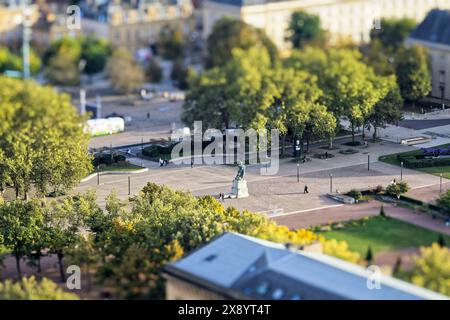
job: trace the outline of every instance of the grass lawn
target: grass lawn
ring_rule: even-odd
[[[393,154],[379,157],[379,161],[394,165],[400,166],[400,162],[397,158],[397,155],[401,155],[405,156],[412,155],[418,155],[422,153],[420,149],[407,152]],[[442,166],[440,167],[415,168],[414,170],[416,170],[438,176],[442,174],[444,178],[450,179],[450,166]],[[443,144],[445,145],[436,146],[436,148],[441,147],[446,147],[450,146],[450,144]]]
[[[370,218],[344,223],[345,228],[330,231],[320,232],[324,237],[328,239],[345,240],[349,245],[350,249],[359,252],[364,259],[368,248],[370,245],[374,254],[386,251],[409,247],[413,247],[428,246],[437,241],[440,233],[394,219],[377,216]],[[444,235],[445,244],[450,244],[450,236]]]
[[[98,170],[99,172],[114,171],[134,171],[138,170],[143,169],[142,167],[132,164],[128,162],[118,162],[108,165],[100,165]]]

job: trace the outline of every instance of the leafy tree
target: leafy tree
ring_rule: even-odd
[[[364,60],[367,64],[371,66],[377,75],[388,76],[395,74],[395,67],[396,57],[397,51],[393,52],[384,48],[380,40],[378,39],[373,39],[366,48],[362,49],[364,56]]]
[[[368,117],[368,123],[374,128],[373,137],[374,141],[377,138],[378,128],[382,127],[383,128],[388,124],[395,124],[400,120],[402,116],[401,111],[403,104],[403,100],[401,96],[399,88],[396,81],[395,76],[390,76],[392,77],[382,79],[377,85],[384,86],[384,90],[388,92],[373,108]]]
[[[288,38],[292,43],[294,48],[302,48],[308,45],[312,45],[323,46],[326,41],[325,31],[321,27],[320,19],[318,16],[307,13],[302,11],[298,11],[293,13],[289,24],[288,30],[290,34]]]
[[[33,276],[29,278],[22,278],[22,281],[15,282],[8,280],[2,283],[0,281],[0,300],[77,300],[79,299],[77,295],[73,293],[65,292],[49,279],[45,278],[38,282]]]
[[[102,39],[98,39],[92,36],[87,36],[81,40],[82,50],[80,59],[83,59],[86,63],[83,71],[87,74],[90,75],[103,71],[106,65],[108,57],[111,55],[112,51],[110,44],[106,40]]]
[[[131,210],[113,196],[108,199],[106,219],[102,219],[103,231],[97,231],[95,245],[102,261],[97,273],[99,280],[106,285],[114,287],[122,298],[162,298],[164,291],[163,280],[161,276],[161,269],[167,262],[172,261],[191,251],[225,231],[233,231],[277,242],[305,245],[317,241],[323,242],[324,252],[352,261],[359,261],[359,255],[349,251],[345,242],[330,242],[308,230],[291,231],[286,226],[280,226],[263,216],[244,211],[240,212],[233,208],[225,208],[215,199],[209,196],[196,198],[192,194],[149,183],[140,193],[131,199]]]
[[[217,21],[213,28],[212,32],[207,40],[207,67],[221,66],[227,63],[231,56],[233,49],[238,48],[245,50],[247,50],[253,47],[265,48],[268,52],[273,63],[277,57],[277,51],[276,47],[273,43],[262,30],[256,29],[242,21],[226,17]]]
[[[44,55],[44,64],[45,66],[44,73],[46,77],[52,84],[59,85],[78,85],[80,72],[78,68],[78,64],[80,60],[82,52],[82,45],[78,39],[70,37],[64,37],[51,44],[51,45]]]
[[[49,48],[46,51],[43,59],[44,65],[48,65],[51,60],[56,56],[61,54],[62,55],[67,55],[69,60],[77,63],[81,57],[82,51],[82,45],[80,40],[81,39],[67,36],[59,39],[51,44]]]
[[[162,69],[158,63],[154,58],[152,58],[149,63],[146,70],[146,75],[150,82],[155,83],[160,83],[162,80],[163,76]]]
[[[378,84],[384,79],[375,74],[373,70],[363,62],[361,54],[357,50],[339,49],[331,49],[326,52],[317,48],[307,48],[300,52],[296,52],[284,63],[297,69],[306,71],[316,76],[318,80],[318,85],[323,91],[323,95],[319,98],[318,102],[327,107],[328,111],[332,112],[336,119],[346,118],[350,121],[352,132],[352,141],[354,142],[355,132],[355,128],[365,124],[374,106],[380,99],[386,95],[386,88]]]
[[[68,247],[65,254],[70,262],[70,264],[74,264],[80,266],[86,279],[86,287],[87,291],[90,291],[92,286],[91,272],[93,267],[95,267],[98,262],[98,256],[97,251],[95,247],[94,240],[94,235],[90,232],[85,231],[81,236],[77,238],[75,243],[72,247]]]
[[[144,72],[131,55],[125,49],[119,49],[114,51],[111,57],[108,62],[107,67],[109,78],[113,87],[117,90],[128,94],[141,85],[144,81]]]
[[[414,103],[427,95],[431,90],[431,79],[428,61],[428,55],[425,48],[417,46],[413,46],[410,48],[401,48],[398,53],[397,57],[396,70],[398,84],[403,98],[408,100]]]
[[[40,205],[35,201],[25,202],[21,200],[14,200],[16,201],[7,202],[0,206],[0,234],[2,234],[3,244],[10,249],[12,254],[16,260],[16,265],[18,276],[22,278],[22,274],[20,264],[20,260],[30,252],[34,244],[40,240],[44,216]]]
[[[44,70],[44,74],[46,78],[50,83],[54,85],[67,86],[75,86],[79,84],[80,80],[80,72],[78,66],[74,60],[70,57],[72,56],[61,53],[52,58],[49,63]]]
[[[4,47],[0,47],[0,74],[7,70],[11,70],[23,72],[23,60],[21,54],[13,54],[9,49]],[[32,74],[36,74],[40,71],[42,64],[40,57],[36,53],[33,49],[30,49],[30,70]]]
[[[178,89],[184,90],[188,89],[189,79],[194,76],[194,71],[189,67],[185,67],[182,61],[178,60],[176,60],[173,65],[171,73],[171,79],[175,81],[176,81]]]
[[[182,57],[184,53],[185,43],[184,39],[185,37],[181,28],[175,28],[167,27],[162,29],[161,30],[158,40],[158,45],[162,50],[162,54],[165,59],[178,59]]]
[[[373,259],[373,254],[371,246],[369,246],[365,257],[365,261],[368,263],[371,263]]]
[[[387,186],[385,192],[387,193],[386,194],[397,197],[399,199],[402,194],[406,193],[410,189],[407,183],[405,182],[395,182],[397,183],[392,183]]]
[[[96,199],[95,194],[89,193],[86,194],[67,197],[60,203],[54,202],[49,206],[45,213],[45,223],[44,228],[45,232],[48,236],[49,241],[47,245],[48,249],[57,256],[61,280],[65,282],[64,258],[68,252],[72,252],[72,256],[76,255],[77,246],[83,245],[82,250],[86,251],[90,250],[89,243],[85,243],[87,237],[86,231],[92,218],[98,216],[100,209],[95,201]],[[86,258],[86,259],[95,259],[94,257]],[[84,263],[88,263],[85,259]]]
[[[235,49],[232,57],[227,64],[221,67],[215,67],[192,79],[190,83],[190,89],[186,96],[182,118],[187,125],[191,125],[195,120],[202,121],[205,129],[210,128],[225,129],[233,126],[258,129],[265,127],[268,121],[267,110],[272,102],[275,89],[269,78],[271,62],[267,51],[255,48],[246,51]]]
[[[441,211],[442,212],[445,214],[450,216],[450,190],[446,190],[448,191],[444,193],[440,195],[440,196],[437,200],[437,204]]]
[[[70,189],[91,171],[91,160],[87,152],[88,137],[83,131],[84,118],[78,115],[76,109],[72,106],[69,96],[60,94],[51,88],[40,86],[33,82],[2,78],[2,85],[0,93],[0,175],[7,185],[15,188],[17,196],[26,197],[32,185],[36,188],[39,194],[44,195],[50,191]]]
[[[404,41],[417,24],[414,19],[406,18],[397,19],[389,18],[382,18],[380,22],[381,30],[372,29],[370,35],[372,41],[379,40],[383,46],[383,47],[392,51],[395,51],[403,45]]]
[[[413,261],[414,265],[409,278],[412,283],[446,295],[450,296],[450,250],[445,247],[440,247],[436,242],[430,247],[421,247],[419,256],[414,257]]]

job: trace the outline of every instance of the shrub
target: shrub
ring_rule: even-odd
[[[378,194],[380,194],[384,192],[384,187],[381,185],[379,185],[375,187],[373,191],[373,193]]]
[[[440,211],[445,214],[449,216],[450,216],[450,190],[447,190],[447,192],[440,195],[440,196],[437,200],[437,205]]]
[[[78,300],[78,296],[76,294],[65,292],[52,281],[44,277],[39,283],[33,276],[29,278],[22,278],[22,280],[18,282],[12,282],[10,279],[0,284],[0,300]]]
[[[425,159],[423,155],[411,156],[400,156],[400,155],[397,157],[399,161],[403,161],[405,167],[412,168],[420,168],[433,167],[446,166],[450,166],[450,158],[426,158]]]
[[[409,187],[407,183],[405,182],[396,182],[398,183],[393,183],[388,185],[386,188],[386,194],[397,197],[399,200],[401,195],[401,194],[406,193],[409,189]]]
[[[350,190],[347,195],[355,199],[356,200],[360,200],[362,198],[362,194],[361,191],[354,189]]]

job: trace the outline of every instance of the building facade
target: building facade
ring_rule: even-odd
[[[187,36],[195,30],[195,19],[193,15],[193,7],[191,1],[185,0],[180,0],[169,3],[165,3],[161,1],[148,2],[142,3],[135,7],[125,7],[120,4],[110,4],[105,10],[103,15],[93,16],[89,16],[82,19],[82,30],[84,34],[93,34],[107,39],[116,46],[125,48],[133,52],[141,48],[148,47],[150,44],[155,43],[162,29],[167,27],[176,28],[181,28]]]
[[[215,23],[221,18],[226,16],[239,19],[253,26],[264,30],[279,49],[290,49],[290,44],[286,40],[287,30],[292,13],[296,11],[302,10],[320,17],[322,28],[328,31],[332,42],[345,41],[350,40],[356,43],[367,42],[370,38],[370,29],[379,27],[379,18],[399,18],[406,17],[421,21],[429,11],[435,8],[450,9],[450,0],[286,0],[282,1],[270,0],[205,0],[203,14],[203,34],[205,38],[210,34]]]
[[[406,45],[419,45],[427,48],[430,58],[430,65],[432,84],[432,90],[430,96],[439,100],[445,100],[450,101],[450,11],[446,10],[432,10],[422,23],[414,30],[406,41]]]

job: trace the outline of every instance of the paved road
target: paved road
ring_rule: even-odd
[[[399,126],[408,128],[413,129],[420,130],[425,129],[442,126],[450,125],[450,119],[433,119],[431,120],[403,120],[399,122]]]

